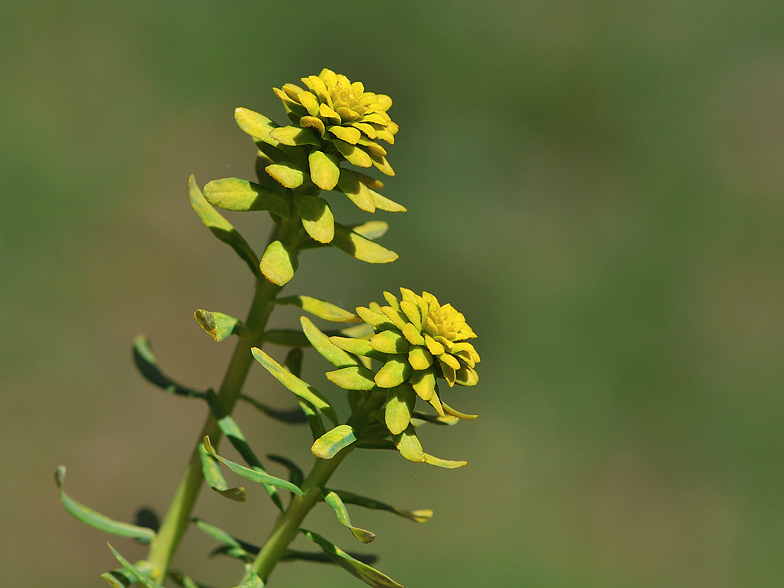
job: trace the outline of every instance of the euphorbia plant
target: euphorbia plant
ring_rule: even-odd
[[[185,588],[201,586],[180,570],[170,569],[170,562],[185,531],[192,525],[218,541],[216,552],[237,559],[244,567],[231,586],[263,587],[278,562],[294,560],[324,561],[338,564],[371,586],[395,587],[401,585],[369,565],[375,557],[348,554],[321,535],[301,527],[308,512],[322,501],[334,511],[337,519],[363,544],[372,542],[376,535],[352,524],[346,505],[385,510],[420,523],[431,517],[431,510],[408,511],[328,485],[330,475],[353,450],[396,450],[407,460],[453,469],[466,464],[426,454],[415,429],[426,424],[447,425],[474,418],[449,406],[438,384],[473,386],[479,381],[475,368],[480,359],[470,340],[476,336],[461,314],[429,293],[400,288],[401,298],[384,291],[385,306],[372,302],[351,312],[313,296],[280,294],[297,270],[300,251],[332,245],[365,263],[389,263],[398,255],[374,242],[387,231],[387,223],[376,220],[353,226],[338,224],[321,190],[342,193],[363,211],[403,212],[406,208],[379,194],[384,183],[346,165],[377,169],[389,176],[395,175],[379,140],[392,144],[398,128],[387,113],[393,102],[388,96],[365,91],[363,86],[325,68],[319,75],[301,79],[305,88],[289,83],[275,90],[292,124],[282,127],[265,116],[241,107],[235,110],[235,120],[256,144],[258,183],[231,177],[212,181],[201,190],[192,175],[187,186],[193,210],[210,231],[243,259],[255,277],[255,294],[244,322],[223,313],[198,309],[194,318],[217,342],[236,335],[235,349],[218,391],[194,388],[177,383],[160,370],[145,337],[134,341],[134,359],[142,375],[152,384],[170,393],[204,401],[209,415],[163,521],[143,510],[135,524],[116,522],[78,503],[61,490],[65,469],[57,468],[56,480],[65,509],[79,519],[102,530],[149,544],[148,557],[132,565],[111,547],[122,567],[102,575],[115,588],[139,583],[148,587],[162,586],[168,579]],[[266,539],[257,546],[193,515],[194,504],[203,483],[230,500],[245,502],[245,488],[228,486],[219,465],[262,486],[280,512]],[[289,469],[288,481],[269,474],[231,416],[239,400],[273,418],[293,425],[307,424],[312,435],[311,450],[315,458],[308,475],[287,457],[267,456]],[[300,378],[303,348],[312,347],[336,368],[326,373],[328,380],[347,391],[350,413],[342,419],[326,396]],[[242,392],[245,377],[254,363],[258,363],[295,395],[298,407],[279,411]],[[267,211],[275,225],[261,259],[236,230],[215,208],[233,211]],[[295,305],[312,316],[338,324],[336,329],[322,331],[306,316],[301,316],[301,330],[266,329],[268,318],[278,305]],[[225,459],[216,451],[223,436],[236,448],[246,465]],[[321,551],[303,552],[288,548],[299,533],[314,542]],[[290,348],[282,364],[261,349],[266,345]],[[417,398],[425,408],[417,410]]]

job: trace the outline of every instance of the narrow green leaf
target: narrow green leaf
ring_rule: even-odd
[[[259,260],[250,246],[231,224],[205,199],[192,174],[188,183],[189,198],[193,209],[202,222],[218,239],[227,244],[244,260],[256,277],[260,278]]]
[[[245,461],[253,470],[266,474],[266,470],[261,462],[249,446],[239,427],[230,415],[227,414],[223,406],[215,393],[210,390],[207,394],[207,401],[220,429],[234,447],[240,454]],[[264,484],[265,489],[276,506],[283,511],[283,504],[277,491],[272,485]]]
[[[308,182],[309,184],[309,179],[301,167],[295,163],[291,162],[282,162],[268,165],[265,169],[266,173],[285,188],[294,189],[299,187]]]
[[[298,266],[298,262],[296,254],[293,250],[287,248],[279,241],[277,240],[270,243],[262,257],[260,264],[261,271],[267,279],[278,286],[282,286],[289,282],[293,277]]]
[[[243,543],[225,531],[206,522],[199,518],[192,518],[191,520],[196,526],[200,530],[217,541],[227,546],[239,549],[244,551],[244,547]]]
[[[386,511],[408,519],[418,523],[422,523],[430,519],[433,515],[433,511],[429,509],[407,511],[371,498],[364,497],[348,491],[340,490],[331,490],[340,497],[344,504],[349,504],[358,506],[369,509]]]
[[[267,458],[286,467],[289,472],[289,481],[300,487],[305,478],[304,473],[299,466],[291,460],[283,456],[268,453]]]
[[[441,401],[441,404],[445,413],[452,416],[462,420],[472,420],[476,419],[479,415],[473,415],[460,412],[445,403],[446,402]]]
[[[124,568],[119,568],[102,574],[101,577],[107,581],[113,588],[126,588],[137,583],[136,577]]]
[[[379,245],[342,225],[335,223],[335,235],[332,242],[334,246],[359,260],[369,263],[390,263],[398,258],[397,254]]]
[[[61,501],[66,511],[78,520],[99,530],[123,537],[133,538],[144,544],[149,544],[156,535],[154,531],[150,529],[114,520],[74,500],[67,495],[62,488],[66,470],[64,466],[59,466],[55,472],[55,480],[59,493]]]
[[[156,358],[153,353],[148,339],[143,335],[139,335],[134,339],[132,349],[134,363],[141,374],[147,381],[156,386],[171,394],[194,398],[204,398],[206,393],[184,387],[162,373],[158,367]]]
[[[319,242],[326,244],[331,242],[334,237],[334,216],[326,200],[317,196],[298,194],[294,199],[302,220],[303,226],[310,237]]]
[[[260,402],[253,398],[247,395],[241,393],[240,399],[250,404],[258,410],[270,417],[281,422],[294,425],[305,424],[307,420],[305,415],[300,407],[288,409],[277,409]]]
[[[385,412],[385,422],[389,430],[393,435],[397,435],[403,432],[409,425],[415,403],[416,395],[411,386],[405,384],[388,389],[387,394],[387,402]]]
[[[333,155],[326,154],[318,150],[312,150],[308,156],[310,173],[313,183],[323,190],[333,190],[337,184],[340,173],[339,160]]]
[[[344,367],[361,365],[357,359],[331,343],[328,336],[317,328],[307,317],[302,316],[300,320],[304,333],[307,338],[316,351],[332,364],[340,368]]]
[[[431,465],[448,469],[454,469],[462,467],[468,464],[466,461],[457,461],[441,459],[431,455],[424,453],[424,458],[425,462]]]
[[[285,369],[273,359],[259,348],[252,348],[251,351],[255,359],[272,375],[287,388],[300,398],[311,404],[333,423],[337,425],[339,421],[337,414],[327,399],[319,392],[311,386]]]
[[[449,415],[442,417],[438,415],[433,415],[413,410],[411,418],[415,427],[419,425],[415,422],[420,420],[420,424],[426,423],[443,426],[452,426],[460,422],[459,418]]]
[[[369,369],[363,366],[351,366],[332,371],[326,373],[327,379],[343,389],[352,390],[371,390],[376,386],[373,372]]]
[[[286,549],[280,560],[281,562],[296,561],[303,561],[336,565],[336,562],[323,552],[307,552],[296,550]],[[352,557],[365,564],[370,565],[378,560],[378,556],[370,554],[351,552],[346,552]]]
[[[249,332],[244,323],[238,319],[222,313],[206,311],[201,308],[194,312],[194,317],[202,328],[217,342],[219,342],[235,334],[241,337],[246,336]]]
[[[311,531],[300,529],[301,532],[309,539],[318,545],[336,563],[353,575],[374,588],[403,588],[402,585],[396,582],[386,575],[353,557],[336,546],[320,535]]]
[[[341,450],[356,441],[356,437],[352,427],[344,424],[334,428],[317,439],[313,444],[310,451],[319,458],[327,460],[331,459]]]
[[[137,581],[147,588],[164,588],[160,585],[153,581],[143,574],[120,554],[110,544],[106,543],[116,558],[121,564],[125,570],[126,570],[135,577]]]
[[[276,299],[276,304],[283,305],[293,305],[319,318],[333,322],[354,323],[360,322],[360,320],[355,314],[341,308],[328,302],[312,297],[298,295],[300,296],[292,296]]]
[[[286,329],[272,329],[264,333],[264,342],[279,346],[287,347],[306,348],[312,346],[302,331]]]
[[[236,474],[258,483],[274,486],[288,490],[299,495],[303,495],[302,491],[296,486],[286,481],[257,470],[248,468],[219,456],[215,451],[211,444],[208,436],[204,437],[204,446],[208,453],[220,461]]]
[[[247,498],[245,487],[239,487],[229,488],[220,470],[216,459],[207,452],[203,445],[199,445],[199,452],[205,481],[210,488],[225,497],[238,502],[245,502]]]
[[[427,461],[420,442],[417,437],[414,427],[410,423],[406,430],[399,434],[394,436],[394,442],[401,455],[408,460],[421,463]]]
[[[267,211],[283,218],[289,218],[290,211],[285,199],[279,194],[261,185],[241,179],[232,177],[212,181],[205,185],[203,195],[207,202],[221,209],[240,212],[257,211]]]
[[[324,501],[330,506],[335,513],[339,522],[350,530],[353,535],[364,544],[370,543],[375,539],[376,535],[369,531],[356,527],[352,525],[348,511],[345,505],[339,495],[333,491],[322,487],[321,490]]]

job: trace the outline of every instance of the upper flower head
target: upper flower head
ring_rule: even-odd
[[[345,76],[324,68],[319,75],[301,79],[307,89],[293,84],[285,84],[282,89],[274,88],[275,93],[282,101],[289,117],[296,126],[314,129],[323,141],[327,141],[334,147],[334,151],[352,164],[362,167],[374,165],[382,172],[391,176],[394,172],[386,159],[387,152],[375,139],[380,139],[392,145],[399,126],[391,120],[387,112],[393,103],[389,96],[365,91],[362,82],[351,83]]]

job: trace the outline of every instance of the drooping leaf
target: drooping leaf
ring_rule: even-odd
[[[144,544],[149,544],[155,537],[156,533],[150,529],[114,520],[74,500],[64,492],[62,486],[66,471],[64,466],[59,466],[55,472],[55,480],[59,493],[61,501],[66,511],[78,520],[99,530],[123,537],[133,538]]]
[[[289,282],[293,277],[298,267],[298,260],[295,252],[289,248],[286,248],[281,241],[276,240],[270,243],[262,257],[260,264],[260,268],[263,275],[270,281],[278,286],[282,286]]]
[[[416,395],[410,385],[403,384],[387,390],[387,402],[385,410],[385,422],[389,430],[393,435],[397,435],[403,432],[409,425],[415,403]]]
[[[327,399],[319,392],[311,386],[285,369],[262,350],[258,348],[252,348],[253,357],[272,375],[288,389],[296,395],[312,405],[318,410],[334,424],[337,425],[339,421],[337,414]]]
[[[379,245],[342,225],[335,223],[335,235],[332,242],[334,246],[359,260],[369,263],[389,263],[396,260],[399,256],[394,252],[389,250]]]
[[[231,416],[227,414],[223,406],[217,396],[212,391],[208,391],[207,396],[207,401],[221,431],[242,457],[245,461],[253,470],[266,474],[266,470],[261,462],[249,446],[239,427]],[[264,484],[265,489],[275,505],[281,510],[283,510],[283,505],[278,492],[272,485]]]
[[[313,183],[323,190],[333,190],[337,184],[340,173],[339,161],[334,155],[326,154],[318,150],[314,150],[310,152],[308,159],[309,163],[310,175]]]
[[[134,339],[132,348],[134,363],[141,374],[147,381],[169,393],[181,396],[196,398],[204,398],[206,393],[188,388],[181,385],[162,373],[158,367],[156,358],[153,353],[148,339],[143,335],[139,335]]]
[[[289,424],[299,425],[307,422],[306,416],[300,407],[288,409],[277,409],[269,406],[245,394],[241,394],[239,399],[246,402],[271,418]]]
[[[340,497],[344,504],[349,504],[375,510],[381,510],[386,511],[419,523],[425,522],[431,518],[433,514],[432,510],[428,509],[409,511],[387,504],[377,500],[358,495],[349,491],[339,490],[331,490]]]
[[[217,464],[217,459],[210,455],[206,450],[203,445],[199,445],[199,452],[205,481],[210,488],[225,497],[238,502],[245,502],[247,498],[245,487],[239,487],[229,488]]]
[[[148,577],[140,572],[136,567],[129,562],[109,544],[107,544],[114,555],[126,571],[127,571],[140,583],[147,588],[163,588],[161,585],[153,581]],[[105,578],[108,582],[108,578]]]
[[[450,415],[462,420],[472,420],[476,419],[479,415],[473,415],[460,412],[445,403],[446,402],[441,401],[441,404],[445,413],[448,415]]]
[[[334,235],[334,217],[331,209],[326,200],[317,196],[302,194],[295,195],[294,201],[300,214],[303,226],[310,237],[319,242],[326,244],[332,242]]]
[[[447,469],[454,469],[462,467],[468,464],[466,461],[459,461],[447,460],[436,457],[426,453],[424,453],[424,461],[429,464]]]
[[[339,368],[360,365],[359,361],[347,353],[330,342],[329,337],[321,331],[306,317],[302,316],[300,320],[304,334],[316,351],[332,364]]]
[[[356,441],[355,432],[351,426],[345,424],[337,426],[320,437],[314,442],[311,448],[311,452],[319,458],[327,460],[331,459],[341,450]]]
[[[322,487],[321,492],[324,500],[332,509],[335,513],[338,520],[341,524],[348,528],[357,539],[366,544],[371,542],[375,539],[376,535],[369,531],[352,525],[348,511],[344,503],[341,498],[337,493],[326,488]]]
[[[257,470],[248,468],[219,456],[215,451],[210,442],[209,437],[205,436],[204,441],[204,446],[208,453],[220,461],[236,474],[258,483],[271,485],[288,490],[299,495],[303,495],[302,491],[296,486],[284,480]]]
[[[217,238],[230,246],[248,266],[257,278],[261,278],[258,258],[250,246],[231,224],[205,199],[192,174],[188,183],[189,198],[194,211],[202,222]]]
[[[396,582],[381,572],[358,560],[342,550],[332,543],[320,535],[311,531],[301,529],[301,532],[309,539],[318,545],[336,563],[353,575],[374,588],[403,588],[402,585]]]
[[[360,365],[355,366],[351,366],[328,372],[326,374],[327,379],[341,388],[348,390],[371,390],[376,386],[373,372],[369,369]]]
[[[280,217],[288,219],[290,212],[286,200],[279,194],[259,184],[238,178],[232,177],[212,181],[205,185],[203,195],[207,202],[221,209],[240,212],[257,211],[267,211]]]
[[[259,547],[255,547],[255,552],[249,555],[245,553],[247,544],[237,539],[227,532],[215,526],[210,524],[199,518],[192,518],[191,520],[196,526],[200,530],[212,538],[226,546],[237,550],[234,555],[243,554],[240,558],[250,563],[254,555],[259,552]]]
[[[413,426],[409,425],[402,433],[394,436],[394,442],[401,455],[408,460],[421,463],[426,461],[425,455],[420,442]]]
[[[420,421],[420,424],[426,423],[444,426],[452,426],[460,422],[459,418],[448,415],[442,417],[438,415],[433,415],[418,411],[413,411],[411,417],[412,422],[415,427],[419,425],[414,421]]]
[[[360,322],[360,320],[355,314],[341,308],[328,302],[313,297],[298,295],[300,296],[292,296],[276,299],[276,303],[280,305],[291,305],[296,306],[309,313],[319,318],[333,322],[354,323]]]
[[[297,561],[303,561],[336,565],[337,563],[324,552],[307,552],[296,550],[287,549],[281,558],[280,562]],[[378,556],[370,554],[351,552],[347,552],[350,556],[364,564],[370,565],[378,560]]]
[[[238,319],[222,313],[206,311],[201,308],[194,312],[194,317],[202,328],[217,342],[219,342],[235,334],[241,337],[246,336],[249,332],[248,328]]]
[[[270,460],[280,464],[287,468],[289,472],[289,481],[300,487],[305,478],[304,473],[293,461],[283,456],[272,454],[268,454],[267,456]]]

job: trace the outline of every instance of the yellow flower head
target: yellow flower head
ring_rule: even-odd
[[[275,88],[275,93],[281,100],[292,122],[298,127],[313,129],[323,141],[327,141],[341,157],[350,163],[362,167],[374,165],[385,174],[392,176],[394,172],[386,159],[387,151],[375,140],[379,139],[394,144],[394,136],[400,128],[391,119],[387,112],[393,103],[389,96],[365,91],[362,82],[351,83],[346,76],[335,73],[326,68],[318,75],[301,79],[306,89],[294,84],[285,84],[281,89]]]

